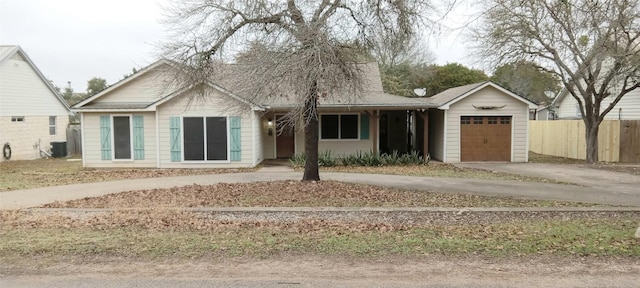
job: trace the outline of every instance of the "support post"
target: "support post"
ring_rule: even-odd
[[[371,133],[372,145],[372,152],[377,154],[379,149],[379,116],[379,110],[376,110],[372,111],[365,111],[365,113],[369,116],[370,120]]]
[[[428,110],[426,110],[420,113],[420,114],[423,119],[423,157],[425,157],[426,158],[429,153],[429,123]]]

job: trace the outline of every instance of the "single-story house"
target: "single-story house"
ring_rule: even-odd
[[[210,96],[195,104],[189,102],[194,89],[185,88],[168,91],[156,82],[163,77],[161,71],[174,64],[170,61],[160,60],[135,74],[74,105],[73,110],[80,113],[82,126],[83,166],[90,167],[218,168],[225,167],[254,167],[265,159],[286,158],[304,151],[304,137],[302,129],[296,127],[280,129],[279,119],[292,108],[292,102],[266,100],[258,103],[249,100],[214,82],[203,83]],[[319,103],[319,151],[330,150],[334,156],[364,151],[384,152],[417,150],[445,162],[476,161],[501,161],[524,162],[528,161],[528,110],[536,108],[535,104],[491,82],[483,82],[450,89],[432,97],[424,98],[410,98],[383,93],[378,65],[361,63],[368,82],[365,95],[352,101],[331,100],[327,98]],[[231,101],[244,109],[228,109]]]
[[[66,130],[71,112],[66,102],[20,46],[14,45],[0,45],[0,145],[3,151],[0,161],[11,160],[33,160],[41,157],[40,150],[49,151],[51,142],[59,142],[62,146],[66,140]]]

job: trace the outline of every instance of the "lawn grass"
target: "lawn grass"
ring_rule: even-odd
[[[494,197],[464,194],[450,194],[419,190],[409,190],[362,184],[349,183],[328,180],[319,182],[277,181],[242,183],[221,183],[213,185],[191,185],[161,189],[138,190],[48,204],[43,207],[48,208],[153,208],[176,207],[452,207],[456,208],[471,207],[583,207],[606,206],[597,204],[560,201],[522,199],[507,197]]]
[[[82,168],[82,161],[67,161],[67,159],[61,159],[51,158],[49,159],[6,161],[0,162],[0,192],[5,191],[63,185],[71,184],[100,182],[114,180],[192,175],[198,175],[222,173],[243,172],[255,171],[257,168],[227,169],[164,169],[142,168],[106,168],[102,169]]]
[[[305,229],[295,224],[283,225],[226,225],[216,230],[154,229],[142,229],[138,227],[120,227],[105,229],[83,228],[0,228],[0,257],[61,256],[91,256],[124,257],[152,259],[165,258],[191,258],[252,256],[265,257],[282,254],[332,256],[414,256],[434,254],[450,256],[458,256],[467,254],[497,256],[562,255],[640,257],[640,239],[634,238],[633,234],[637,226],[637,217],[622,218],[558,220],[534,220],[518,223],[501,223],[485,225],[434,225],[424,224],[403,227],[399,229],[382,229],[375,225],[359,229],[349,226],[334,225],[319,229]]]
[[[514,174],[462,167],[458,167],[452,164],[444,163],[432,163],[425,165],[380,166],[369,167],[355,166],[345,166],[321,167],[320,172],[364,173],[375,174],[399,175],[428,177],[439,177],[460,178],[473,179],[496,180],[509,180],[533,182],[551,183],[560,184],[569,184],[557,180],[545,178]]]

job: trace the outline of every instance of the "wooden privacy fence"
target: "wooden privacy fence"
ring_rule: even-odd
[[[82,146],[80,125],[69,125],[67,128],[66,132],[67,144],[67,151],[68,155],[78,155],[82,153]]]
[[[530,151],[540,154],[579,159],[586,159],[586,151],[585,128],[583,120],[562,120],[548,121],[532,120],[530,123]],[[605,120],[600,125],[598,141],[599,155],[599,161],[635,163],[640,162],[640,120]]]

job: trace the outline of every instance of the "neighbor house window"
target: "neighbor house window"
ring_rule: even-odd
[[[56,116],[49,116],[49,134],[52,135],[56,135]]]
[[[222,161],[228,159],[228,148],[227,117],[183,117],[183,125],[184,161]]]
[[[112,116],[113,126],[113,135],[114,159],[123,159],[127,160],[131,159],[132,152],[131,145],[131,122],[130,116]]]
[[[12,116],[11,118],[11,122],[23,122],[25,121],[25,117],[23,116]]]
[[[575,106],[576,108],[576,116],[577,118],[581,118],[582,116],[580,106],[577,102]]]
[[[321,125],[320,133],[321,139],[358,139],[359,119],[359,115],[355,114],[325,114],[327,115],[321,115],[320,127]]]

